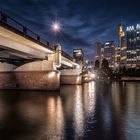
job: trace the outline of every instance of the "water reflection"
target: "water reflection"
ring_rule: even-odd
[[[73,111],[74,115],[74,119],[73,117],[75,132],[75,139],[79,138],[77,137],[82,137],[84,133],[84,114],[83,110],[82,95],[82,90],[81,86],[77,86],[75,91],[74,102],[74,113]]]
[[[119,140],[139,139],[140,137],[140,87],[139,83],[98,83],[93,82],[89,83],[86,83],[82,85],[72,85],[62,86],[60,92],[33,91],[4,91],[0,91],[0,138],[3,140],[44,140],[56,140],[69,139],[69,140],[76,139],[74,140],[81,139],[90,140],[95,139],[106,140],[110,139],[115,140],[121,139]]]
[[[85,115],[89,116],[90,115],[94,115],[95,109],[95,104],[96,100],[95,97],[96,99],[95,92],[95,82],[90,82],[89,84],[87,83],[86,82],[83,86],[83,93],[84,103]]]
[[[62,102],[60,96],[56,97],[58,98],[49,97],[46,104],[46,135],[47,139],[54,140],[56,140],[63,139],[64,135],[64,117],[63,113]]]
[[[66,98],[65,99],[66,104],[64,104],[64,110],[67,116],[68,120],[69,121],[73,124],[73,131],[71,131],[69,132],[73,134],[67,136],[72,138],[70,139],[79,139],[85,136],[87,132],[87,131],[91,131],[91,129],[89,126],[89,124],[94,124],[94,120],[95,104],[96,97],[95,94],[95,84],[96,83],[92,82],[88,84],[86,82],[83,86],[79,85],[63,86],[61,89],[61,94],[62,98]],[[73,118],[70,120],[69,119],[69,118]]]

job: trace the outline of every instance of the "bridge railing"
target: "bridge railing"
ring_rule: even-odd
[[[63,56],[67,58],[72,61],[73,61],[73,59],[70,55],[63,51],[61,51],[62,55]]]
[[[38,35],[32,31],[28,28],[23,25],[12,18],[6,15],[5,13],[1,12],[0,13],[0,25],[10,30],[11,30],[16,33],[22,36],[35,42],[41,45],[46,48],[51,49],[49,50],[54,50],[51,46],[50,48],[49,42],[42,38]]]
[[[28,39],[33,41],[34,42],[39,44],[46,48],[50,49],[50,50],[54,51],[54,48],[50,47],[50,45],[49,41],[47,41],[39,36],[39,35],[35,33],[28,28],[23,25],[7,15],[1,11],[0,12],[0,25],[20,35]],[[62,50],[62,55],[67,58],[71,60],[72,62],[73,60],[73,59],[70,55],[63,51]]]

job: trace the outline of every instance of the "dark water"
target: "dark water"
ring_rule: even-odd
[[[93,83],[86,84],[82,86],[62,86],[60,92],[20,91],[8,90],[10,91],[0,91],[0,140],[61,140],[63,139],[74,140],[72,139],[79,140],[83,139],[88,140],[140,140],[140,83],[114,83],[110,84],[104,83]]]

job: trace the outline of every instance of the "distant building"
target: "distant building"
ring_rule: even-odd
[[[127,51],[126,39],[125,32],[124,34],[122,23],[120,23],[119,28],[119,40],[120,54],[120,66],[126,66],[127,54],[126,50]]]
[[[103,58],[104,47],[102,43],[101,42],[97,42],[95,43],[94,56],[94,61],[99,60],[101,63],[101,61]]]
[[[95,43],[94,56],[94,61],[99,60],[100,62],[101,65],[101,62],[105,57],[106,61],[107,59],[109,63],[109,67],[114,68],[115,64],[115,42],[113,41],[109,41],[103,44],[101,42],[97,42]]]
[[[115,48],[115,68],[118,68],[120,66],[121,58],[121,53],[120,46],[119,46]]]
[[[109,67],[114,68],[115,64],[115,42],[113,41],[109,41],[104,44],[104,49],[103,56],[107,61],[108,59],[109,65]]]
[[[126,34],[127,48],[127,67],[130,68],[140,67],[140,24],[135,25],[137,26],[128,26],[126,30]]]
[[[126,33],[124,33],[123,29],[122,24],[120,24],[119,29],[119,38],[120,54],[121,58],[120,62],[120,66],[126,66],[128,68],[133,68],[140,67],[140,24],[138,24],[135,26],[128,26],[126,29]]]
[[[73,56],[74,62],[78,63],[79,64],[83,64],[84,58],[84,54],[82,49],[74,49],[73,52]]]

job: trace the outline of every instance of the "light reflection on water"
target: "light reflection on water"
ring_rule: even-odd
[[[60,92],[34,91],[14,91],[16,90],[8,91],[0,91],[0,139],[5,140],[58,140],[67,139],[71,140],[84,139],[90,140],[95,139],[106,140],[110,139],[112,140],[117,139],[123,140],[140,139],[140,83],[98,83],[92,82],[90,83],[86,83],[83,85],[68,85],[62,86]]]

